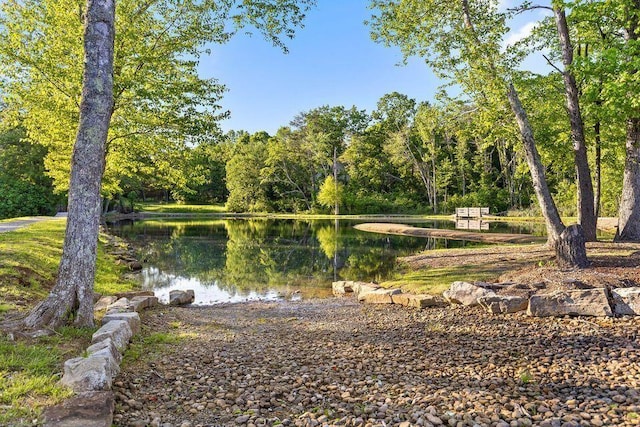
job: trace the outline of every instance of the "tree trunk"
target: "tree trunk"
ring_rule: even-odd
[[[73,151],[69,192],[69,207],[63,253],[58,272],[56,284],[45,301],[41,302],[25,319],[26,326],[31,328],[42,327],[56,328],[74,317],[74,325],[90,328],[94,324],[93,307],[93,288],[95,276],[96,255],[101,203],[100,188],[105,159],[105,147],[108,129],[113,107],[113,58],[115,5],[114,0],[87,0],[84,36],[85,64],[79,126]]]
[[[618,216],[618,230],[614,240],[617,241],[640,241],[640,117],[637,117],[637,111],[627,119],[626,146],[626,154],[622,193]],[[639,18],[637,13],[630,13],[633,11],[628,11],[630,19],[625,30],[625,42],[628,44],[637,42],[638,38]],[[636,1],[635,7],[640,6],[640,1]],[[638,73],[638,70],[633,70],[632,74]]]
[[[337,148],[338,147],[334,146],[333,153],[333,172],[334,184],[335,198],[334,213],[336,216],[339,215],[339,205],[340,201],[338,195],[338,182],[337,159]]]
[[[559,268],[586,268],[589,264],[586,253],[585,238],[583,228],[580,224],[574,224],[567,227],[561,234],[556,244],[556,258]]]
[[[595,186],[594,191],[594,208],[596,220],[598,218],[600,213],[601,197],[601,166],[602,158],[601,135],[600,130],[601,124],[599,120],[594,124],[595,142],[595,159],[594,182]]]
[[[628,120],[627,124],[626,155],[621,202],[620,203],[618,217],[618,231],[615,237],[615,241],[640,241],[640,118],[633,118]]]
[[[509,84],[507,95],[520,130],[522,140],[525,151],[525,155],[529,168],[534,189],[544,218],[547,231],[548,243],[551,247],[555,247],[557,241],[565,228],[559,215],[546,181],[544,169],[537,150],[533,133],[524,109],[519,99],[517,92],[512,84]]]
[[[582,225],[586,241],[596,241],[596,224],[597,220],[594,209],[594,194],[587,154],[584,126],[580,110],[578,89],[575,78],[571,70],[573,62],[573,48],[571,44],[569,32],[564,9],[554,7],[554,12],[558,34],[562,50],[562,58],[564,67],[563,76],[568,114],[570,121],[574,153],[574,160],[576,169],[578,193],[578,223]]]

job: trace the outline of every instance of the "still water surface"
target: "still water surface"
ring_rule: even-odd
[[[195,304],[199,305],[256,300],[294,299],[327,296],[330,292],[332,280],[345,280],[382,281],[390,274],[397,258],[430,249],[477,246],[478,243],[420,237],[383,235],[354,230],[352,226],[360,221],[257,219],[175,219],[155,220],[123,221],[107,225],[111,232],[128,240],[138,248],[138,257],[145,262],[140,279],[144,288],[154,290],[162,301],[167,301],[170,289],[194,289],[196,297]],[[492,232],[532,233],[533,229],[492,224]],[[453,222],[426,222],[422,220],[412,225],[434,228],[453,228]]]

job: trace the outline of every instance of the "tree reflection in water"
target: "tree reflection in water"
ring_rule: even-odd
[[[216,301],[266,297],[289,296],[299,289],[305,297],[326,296],[330,291],[330,283],[334,280],[382,281],[394,267],[396,257],[412,254],[424,249],[451,246],[452,242],[404,236],[389,236],[358,231],[352,228],[353,221],[250,219],[218,219],[214,220],[150,220],[109,224],[111,232],[127,239],[139,249],[139,257],[146,262],[142,275],[145,287],[165,289],[198,285],[212,289]]]

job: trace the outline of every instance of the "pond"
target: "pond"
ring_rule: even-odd
[[[226,219],[156,219],[136,221],[123,221],[107,224],[111,233],[123,237],[138,249],[138,255],[144,266],[140,276],[143,288],[154,290],[161,301],[167,302],[170,289],[194,289],[196,296],[195,304],[201,305],[252,300],[296,299],[328,296],[331,291],[331,281],[338,280],[382,281],[391,273],[397,257],[410,255],[430,249],[475,246],[479,243],[432,238],[384,235],[364,232],[353,229],[354,224],[365,221],[338,220]],[[400,222],[429,228],[454,228],[454,222],[409,221],[405,218]],[[531,233],[533,229],[523,226],[515,228],[497,224],[491,231],[519,233]]]

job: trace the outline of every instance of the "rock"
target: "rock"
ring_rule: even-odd
[[[516,296],[490,295],[492,296],[485,296],[478,298],[478,303],[489,312],[493,314],[501,314],[512,313],[526,310],[528,305],[528,298]]]
[[[632,287],[628,288],[616,288],[611,291],[613,299],[614,313],[617,315],[640,315],[640,287]]]
[[[115,313],[126,312],[130,311],[130,302],[128,298],[124,297],[118,299],[115,303],[111,304],[107,309],[107,313]]]
[[[354,286],[354,291],[358,300],[362,301],[364,297],[367,293],[373,292],[381,288],[377,285],[372,283],[357,282]]]
[[[128,267],[131,271],[138,271],[142,270],[143,266],[142,265],[139,261],[132,261],[127,263]]]
[[[457,281],[452,283],[451,287],[443,293],[444,298],[451,304],[461,304],[465,306],[473,306],[478,305],[478,298],[482,297],[495,295],[494,292],[481,286],[467,282]]]
[[[154,296],[134,296],[130,301],[130,309],[138,312],[148,308],[154,307],[158,305],[158,298]]]
[[[120,352],[124,351],[128,345],[128,343],[133,334],[128,322],[124,320],[114,320],[105,324],[92,335],[92,343],[94,344],[105,339],[110,338],[116,347]]]
[[[102,296],[97,302],[94,306],[94,311],[99,311],[106,310],[106,309],[117,301],[117,297],[115,296]]]
[[[543,317],[550,316],[562,316],[566,315],[581,316],[612,316],[612,311],[609,302],[606,288],[595,288],[597,289],[573,290],[562,290],[547,294],[535,294],[530,299],[527,314],[531,316]]]
[[[64,373],[60,383],[71,388],[76,392],[82,392],[106,390],[111,390],[112,381],[119,371],[117,364],[114,366],[113,360],[101,354],[94,353],[86,357],[80,357],[67,360],[64,365]]]
[[[352,281],[337,281],[332,283],[332,287],[333,293],[336,296],[341,296],[347,293],[351,293],[354,291],[353,286],[354,282]]]
[[[111,427],[113,422],[114,400],[114,396],[112,392],[108,391],[98,391],[94,392],[85,392],[67,399],[59,405],[45,409],[43,416],[43,427]]]
[[[445,305],[445,301],[441,297],[432,295],[417,295],[405,293],[396,294],[391,296],[394,304],[415,308],[422,309],[429,307],[440,307]]]
[[[401,293],[401,289],[385,289],[380,288],[369,291],[362,292],[362,289],[358,296],[358,300],[365,303],[382,304],[393,304],[392,295]]]
[[[171,290],[169,297],[169,305],[182,305],[189,304],[193,302],[195,298],[195,294],[193,290],[188,290],[184,291],[180,290]]]
[[[122,360],[122,356],[118,349],[109,337],[90,346],[86,350],[87,355],[93,355],[93,354],[109,358],[111,361],[113,370],[117,371]]]
[[[136,334],[140,332],[141,323],[139,314],[136,312],[127,312],[123,313],[110,313],[105,315],[102,319],[102,326],[112,321],[123,320],[127,322],[133,334]]]
[[[124,298],[131,299],[140,296],[153,296],[155,295],[153,291],[131,291],[127,292],[117,293],[114,295],[118,298]]]

